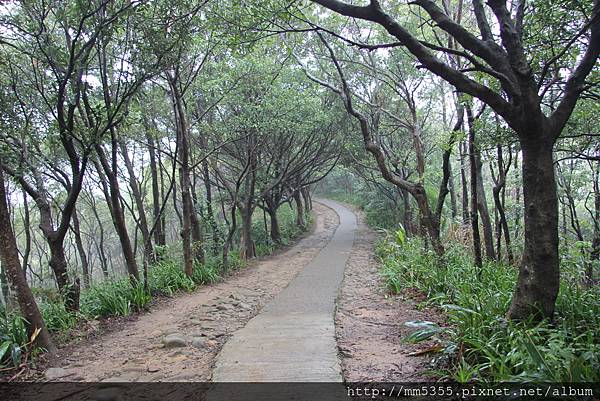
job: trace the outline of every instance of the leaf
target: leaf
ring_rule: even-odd
[[[0,347],[0,361],[4,357],[12,342],[8,341],[4,341]]]
[[[21,354],[22,356],[21,347],[17,344],[12,344],[11,356],[13,364],[15,367],[20,365],[21,360]]]
[[[428,321],[423,321],[418,320],[414,321],[408,321],[404,323],[405,326],[415,328],[427,328],[438,327],[435,323]]]
[[[443,330],[439,327],[430,327],[422,330],[418,330],[412,333],[405,337],[405,341],[412,343],[417,343],[423,341],[432,337]]]
[[[33,343],[41,331],[41,327],[40,329],[39,327],[35,329],[30,338],[30,342]]]
[[[479,315],[480,313],[471,309],[462,307],[457,305],[452,304],[448,304],[446,305],[442,305],[442,308],[452,310],[463,312],[471,314],[475,314]]]
[[[402,246],[405,244],[406,240],[406,236],[404,228],[401,226],[396,232],[396,242],[397,244]]]
[[[544,369],[549,376],[553,378],[553,380],[557,382],[560,381],[555,378],[554,373],[550,368],[545,360],[531,339],[528,333],[526,331],[526,337],[523,343],[524,343],[527,351],[531,357],[538,366],[538,368]]]

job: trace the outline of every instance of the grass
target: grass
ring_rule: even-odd
[[[435,374],[460,382],[480,381],[484,382],[503,381],[599,382],[600,377],[600,289],[596,286],[588,291],[580,286],[581,266],[563,259],[560,291],[556,305],[556,316],[553,322],[545,321],[535,324],[528,322],[516,323],[505,319],[515,284],[517,271],[514,267],[496,262],[485,262],[480,279],[469,250],[459,245],[448,245],[445,265],[441,267],[435,254],[424,249],[420,239],[405,239],[402,234],[394,233],[380,242],[376,249],[382,263],[381,273],[391,292],[399,293],[408,288],[419,290],[427,296],[426,304],[434,305],[444,310],[450,324],[448,327],[439,327],[429,322],[412,322],[419,329],[405,340],[435,338],[444,345],[444,350],[434,358]]]

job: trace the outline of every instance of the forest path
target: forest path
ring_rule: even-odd
[[[342,382],[342,375],[335,336],[334,313],[336,300],[343,277],[346,264],[354,243],[356,227],[356,215],[338,203],[327,200],[320,200],[320,202],[333,209],[339,215],[340,223],[333,237],[315,258],[311,260],[283,291],[276,296],[252,319],[226,343],[217,359],[212,380],[219,382]]]
[[[54,359],[54,368],[46,371],[46,379],[56,381],[145,381],[209,381],[217,354],[233,333],[240,329],[301,272],[307,272],[306,267],[330,241],[336,231],[339,219],[336,212],[323,204],[315,202],[314,209],[316,220],[313,232],[305,236],[294,245],[271,256],[252,261],[247,267],[235,272],[220,283],[203,287],[192,293],[180,295],[161,301],[148,312],[131,318],[105,321],[100,324],[109,329],[100,331],[97,336],[72,343],[61,350]],[[329,313],[328,342],[329,352],[337,352],[333,336],[333,303],[317,305],[320,313]],[[327,275],[323,279],[334,281],[341,279],[342,271],[338,269],[333,276]],[[326,295],[332,300],[334,289],[330,288]],[[316,300],[308,293],[305,297],[310,301]],[[335,258],[344,256],[337,253],[330,256]],[[296,299],[289,298],[292,304]]]

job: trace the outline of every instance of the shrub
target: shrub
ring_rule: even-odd
[[[560,292],[556,304],[556,317],[553,322],[545,321],[539,323],[507,321],[504,317],[509,307],[517,273],[516,268],[497,262],[485,262],[479,279],[478,271],[471,258],[469,250],[461,246],[448,246],[444,265],[440,265],[434,253],[424,250],[421,240],[412,239],[403,243],[391,235],[377,245],[377,253],[382,261],[381,273],[390,290],[397,293],[407,288],[416,288],[428,296],[426,303],[442,308],[451,323],[449,327],[423,326],[410,336],[420,339],[435,337],[445,342],[445,350],[434,360],[439,374],[458,381],[542,381],[563,382],[600,380],[600,305],[600,291],[597,287],[586,291],[579,286],[579,269],[563,268]]]

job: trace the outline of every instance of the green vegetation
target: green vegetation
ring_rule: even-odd
[[[598,382],[600,376],[600,288],[584,289],[579,282],[582,276],[581,266],[563,259],[560,291],[557,301],[556,319],[552,322],[545,320],[540,323],[509,321],[505,317],[509,307],[517,273],[514,267],[498,262],[486,261],[480,271],[467,248],[455,244],[448,248],[444,263],[440,262],[433,252],[425,250],[422,240],[415,238],[406,240],[403,230],[397,230],[379,242],[376,251],[382,262],[381,274],[392,292],[401,293],[406,289],[416,289],[428,297],[424,304],[438,306],[448,318],[449,327],[439,327],[429,322],[412,322],[418,328],[406,341],[420,341],[433,337],[444,344],[444,349],[435,359],[438,374],[460,382],[483,381],[501,381]]]

